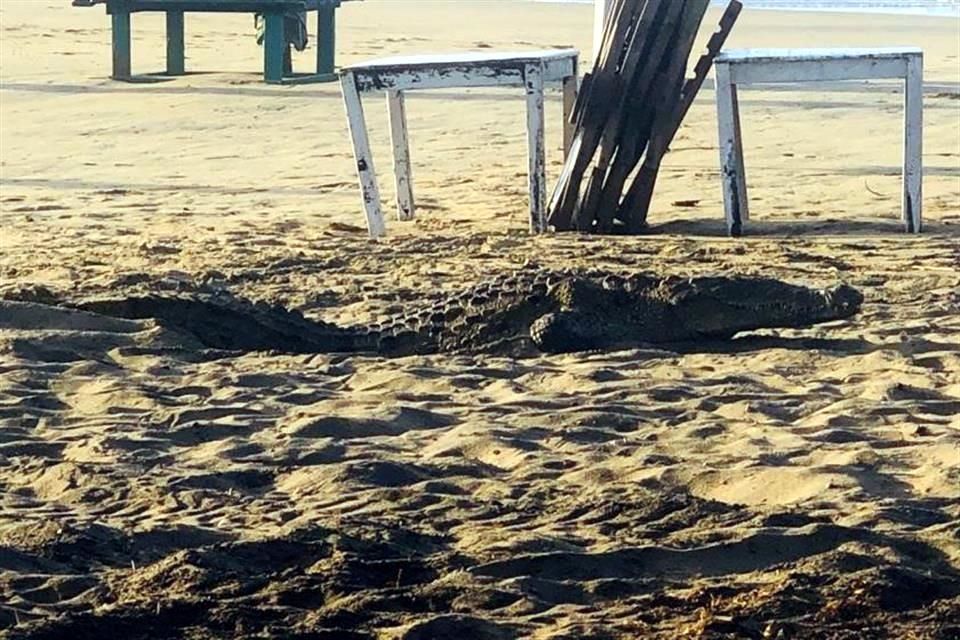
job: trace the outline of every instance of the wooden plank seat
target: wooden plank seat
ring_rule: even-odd
[[[184,14],[189,12],[252,13],[262,14],[264,21],[264,80],[269,83],[312,82],[335,80],[335,12],[343,0],[73,0],[73,6],[86,7],[104,4],[112,22],[112,42],[113,60],[111,78],[118,80],[128,81],[132,79],[131,56],[131,14],[142,12],[162,12],[166,14],[167,47],[166,52],[166,75],[181,75],[185,72]],[[288,69],[290,57],[289,45],[284,36],[284,17],[290,12],[317,11],[317,74],[294,76]]]

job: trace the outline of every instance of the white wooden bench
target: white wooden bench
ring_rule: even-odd
[[[568,152],[573,133],[571,114],[576,100],[578,51],[573,49],[504,53],[472,53],[412,56],[385,58],[345,67],[341,72],[341,84],[355,156],[363,203],[370,235],[377,238],[386,232],[361,98],[362,93],[386,91],[394,159],[398,220],[410,220],[415,216],[404,95],[405,91],[473,87],[523,86],[526,90],[529,168],[530,226],[532,232],[546,231],[546,193],[544,123],[544,84],[550,82],[562,82],[564,113],[564,149]]]
[[[906,84],[902,218],[907,232],[920,233],[922,226],[922,97],[923,53],[919,48],[876,48],[872,49],[764,49],[723,51],[715,61],[720,150],[725,214],[730,236],[739,236],[749,216],[749,212],[737,91],[737,85],[756,83],[798,83],[802,82],[880,79],[904,79]]]

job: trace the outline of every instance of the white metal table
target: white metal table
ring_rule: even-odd
[[[414,90],[473,87],[523,86],[526,90],[529,169],[530,227],[533,232],[546,231],[546,191],[544,125],[544,85],[548,82],[561,82],[563,89],[564,121],[564,149],[568,152],[574,129],[571,119],[577,92],[577,71],[579,52],[574,49],[494,53],[470,53],[395,57],[379,59],[345,67],[341,72],[341,84],[355,156],[363,203],[370,235],[377,238],[386,231],[361,97],[365,93],[386,91],[394,159],[398,220],[410,220],[415,216],[404,96],[404,92]]]
[[[902,217],[907,232],[920,233],[922,226],[922,102],[923,54],[920,48],[872,48],[868,49],[755,49],[723,51],[715,61],[719,135],[725,215],[730,236],[739,236],[749,213],[737,90],[740,84],[881,79],[905,79],[905,118]]]

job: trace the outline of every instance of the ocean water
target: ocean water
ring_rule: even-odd
[[[905,14],[953,17],[960,18],[960,0],[743,0],[745,7],[756,9],[802,10],[815,11],[857,12]],[[543,2],[566,2],[592,4],[594,0],[536,0]],[[721,5],[726,4],[721,0],[715,0],[714,4]]]

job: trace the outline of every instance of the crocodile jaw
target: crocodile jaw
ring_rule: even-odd
[[[745,278],[719,279],[708,278],[691,282],[688,289],[673,299],[676,316],[690,332],[706,337],[731,336],[737,332],[767,328],[787,328],[802,327],[851,317],[859,311],[863,301],[862,293],[847,285],[818,290],[767,279],[749,279]]]

